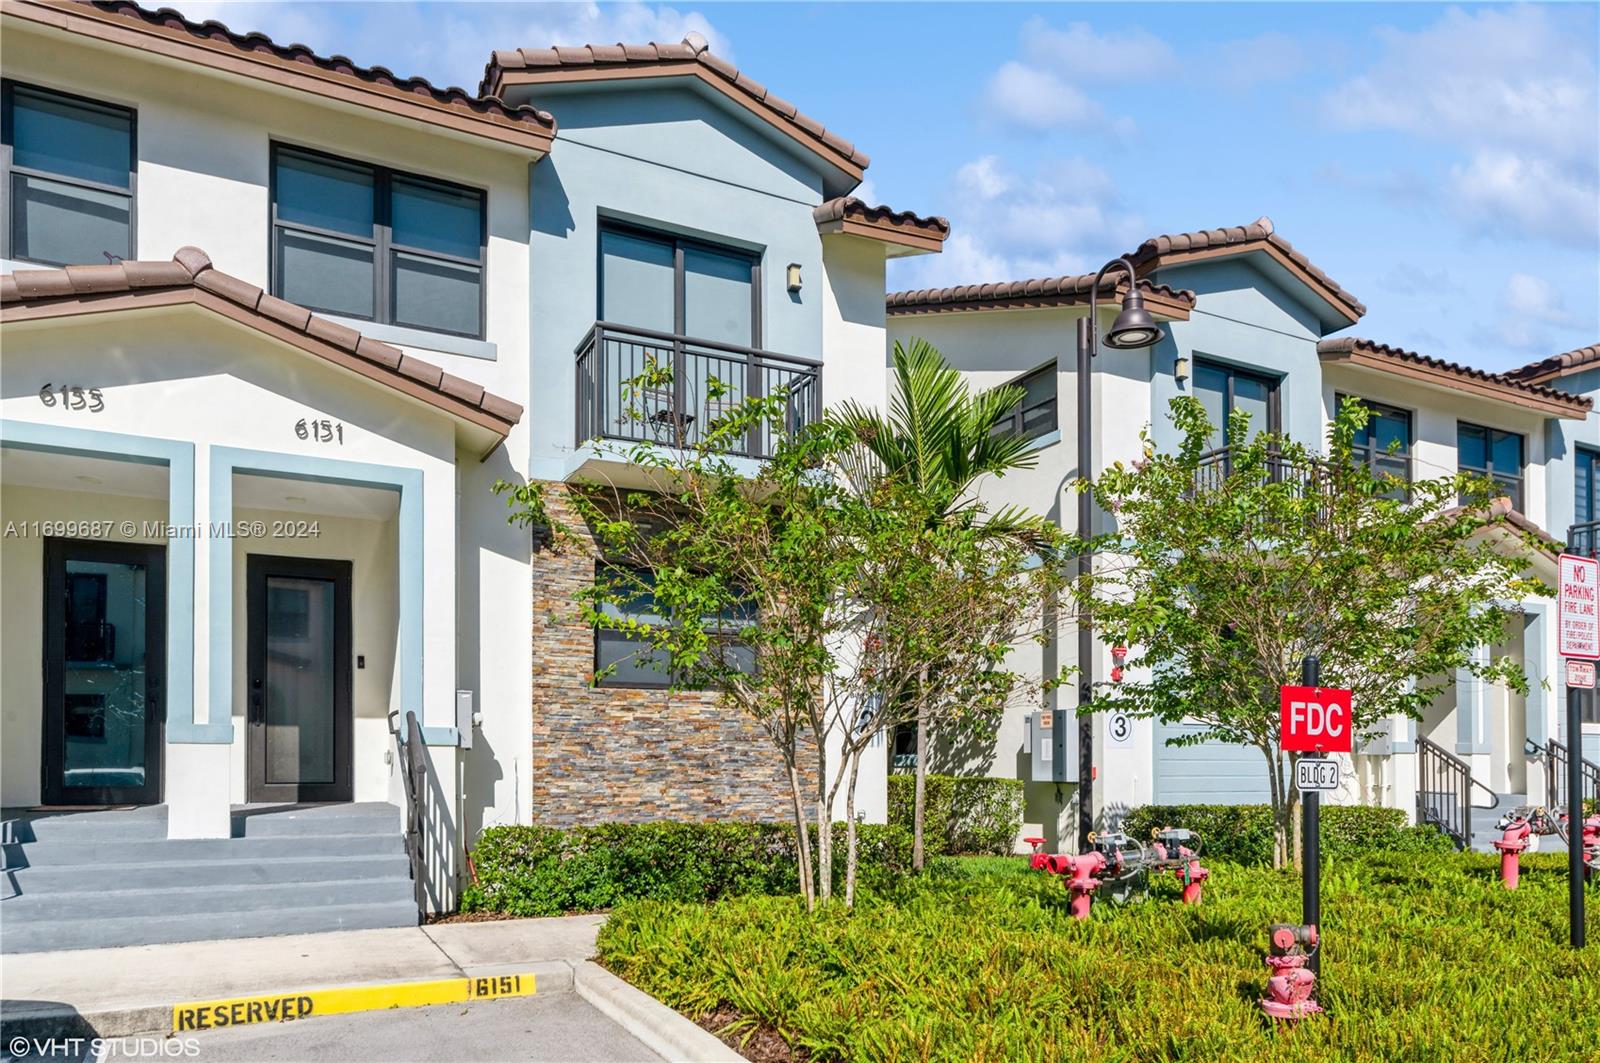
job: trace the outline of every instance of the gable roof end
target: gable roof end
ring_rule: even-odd
[[[869,156],[842,138],[712,52],[702,34],[691,32],[678,43],[591,45],[495,50],[487,64],[479,92],[486,96],[501,96],[511,86],[663,76],[694,76],[753,113],[847,175],[854,182],[860,181],[870,161]]]
[[[1323,362],[1343,362],[1387,372],[1491,399],[1510,402],[1551,416],[1575,418],[1584,418],[1592,407],[1592,400],[1549,387],[1516,379],[1511,375],[1481,370],[1366,339],[1354,337],[1338,337],[1320,341],[1316,347]]]
[[[205,251],[186,245],[169,261],[125,261],[117,264],[69,266],[63,269],[26,269],[0,277],[0,324],[193,303],[207,308],[367,378],[386,385],[493,433],[497,446],[521,418],[524,407],[388,344],[366,337],[351,328],[317,316],[309,310],[266,293],[254,285],[215,269]]]
[[[1528,383],[1537,383],[1600,366],[1600,342],[1552,356],[1509,371],[1506,376]]]
[[[1201,259],[1262,249],[1276,257],[1353,324],[1366,314],[1368,308],[1353,295],[1335,282],[1285,239],[1278,235],[1270,218],[1263,216],[1247,225],[1156,236],[1146,240],[1128,257],[1141,275],[1163,267]]]
[[[921,217],[909,211],[896,211],[885,205],[871,206],[853,195],[826,200],[812,211],[819,232],[826,234],[838,233],[859,236],[883,242],[904,250],[890,250],[890,256],[940,251],[950,231],[949,221],[942,217]]]
[[[91,4],[72,0],[2,0],[0,13],[39,25],[344,102],[547,154],[556,127],[551,114],[530,106],[514,106],[494,97],[474,95],[458,87],[437,87],[421,77],[400,77],[383,67],[361,67],[342,55],[321,56],[302,44],[280,45],[261,33],[237,33],[215,19],[196,23],[168,7],[153,11],[129,0],[97,0]]]

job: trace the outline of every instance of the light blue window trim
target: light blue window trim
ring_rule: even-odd
[[[1529,685],[1529,692],[1525,700],[1525,732],[1527,740],[1544,747],[1547,740],[1547,701],[1549,680],[1544,653],[1544,637],[1549,621],[1548,604],[1540,602],[1523,606],[1527,615],[1522,642],[1524,667]]]
[[[210,501],[212,521],[224,525],[233,519],[233,476],[254,475],[393,490],[399,492],[398,537],[399,622],[401,674],[401,713],[413,712],[423,719],[423,473],[418,469],[316,457],[215,446],[210,449]],[[211,616],[210,701],[212,717],[232,721],[233,663],[233,540],[224,536],[211,539],[209,559]],[[427,744],[455,744],[455,728],[424,729]],[[435,743],[429,731],[441,738]]]
[[[195,469],[194,446],[188,442],[13,420],[0,420],[0,447],[67,454],[166,466],[168,470],[168,523],[175,529],[193,530],[195,523]],[[231,741],[231,726],[220,732],[194,722],[198,704],[194,695],[194,603],[195,535],[182,533],[167,537],[167,576],[166,741],[176,743],[210,743]]]
[[[451,354],[493,361],[497,359],[497,344],[491,341],[474,339],[420,328],[389,324],[325,313],[318,316],[353,329],[370,338],[399,346]]]

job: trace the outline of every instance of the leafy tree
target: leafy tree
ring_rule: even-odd
[[[869,494],[885,476],[909,485],[927,508],[929,523],[947,523],[961,528],[976,545],[985,542],[999,549],[1021,545],[1037,548],[1053,538],[1054,530],[1037,516],[1014,506],[990,513],[973,490],[983,477],[1035,466],[1034,443],[1004,429],[1024,396],[1022,389],[1008,386],[972,393],[963,378],[928,341],[914,337],[907,346],[896,340],[893,350],[894,386],[887,413],[852,402],[842,404],[835,417],[859,445],[845,466],[858,491]],[[930,733],[935,718],[956,726],[988,718],[960,694],[961,679],[952,664],[935,659],[911,693],[917,733],[913,825],[913,867],[920,869],[924,862],[927,764],[931,750]]]
[[[1204,452],[1213,429],[1198,401],[1180,397],[1170,415],[1184,440],[1175,453],[1157,453],[1146,433],[1144,460],[1107,469],[1091,487],[1098,505],[1114,514],[1119,528],[1102,545],[1111,556],[1077,592],[1107,636],[1132,647],[1129,680],[1099,690],[1089,710],[1118,708],[1136,715],[1202,725],[1174,742],[1188,744],[1212,739],[1250,745],[1264,756],[1275,823],[1275,863],[1287,863],[1296,799],[1290,788],[1295,757],[1280,751],[1278,687],[1299,682],[1302,658],[1318,657],[1324,684],[1353,689],[1354,731],[1367,734],[1393,714],[1416,718],[1463,671],[1525,692],[1528,681],[1513,659],[1477,660],[1473,649],[1500,640],[1508,603],[1550,593],[1528,570],[1534,539],[1510,525],[1490,483],[1458,474],[1406,483],[1375,472],[1351,445],[1368,412],[1358,401],[1347,401],[1336,414],[1325,459],[1298,442],[1265,434],[1221,452]],[[1229,439],[1248,438],[1248,418],[1240,412],[1229,425]]]

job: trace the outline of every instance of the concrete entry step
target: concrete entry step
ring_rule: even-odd
[[[401,812],[395,805],[379,802],[307,805],[237,805],[231,810],[232,837],[273,837],[365,833],[398,834],[403,828]]]
[[[230,938],[248,938],[416,925],[417,907],[408,896],[406,900],[375,904],[336,905],[261,911],[226,912],[173,911],[163,917],[148,917],[57,921],[4,926],[4,951],[8,954],[74,949],[115,947]]]
[[[391,834],[330,834],[219,839],[158,839],[127,841],[43,841],[31,844],[2,846],[5,870],[29,866],[89,866],[97,868],[165,861],[356,855],[379,855],[403,852],[403,837],[397,829]]]
[[[35,892],[56,891],[174,889],[178,890],[237,885],[309,883],[322,881],[369,879],[408,874],[405,863],[398,864],[392,855],[245,860],[228,859],[120,865],[103,872],[81,866],[30,866],[6,872],[16,888],[10,891],[0,890],[0,896],[20,896]]]
[[[23,809],[9,808],[0,810],[0,844],[22,844],[52,840],[110,840],[161,839],[166,838],[168,818],[166,805],[155,805],[97,809]]]
[[[195,898],[207,910],[219,913],[414,901],[413,885],[409,877],[392,877],[218,886],[205,887]],[[87,892],[49,891],[26,893],[10,899],[4,909],[7,934],[13,927],[44,922],[135,917],[163,918],[172,915],[176,892],[170,887],[138,889],[122,888]]]

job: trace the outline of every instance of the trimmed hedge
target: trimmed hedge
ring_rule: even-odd
[[[1192,805],[1142,806],[1128,813],[1122,825],[1131,838],[1146,840],[1154,828],[1179,825],[1201,833],[1206,857],[1246,864],[1271,864],[1274,828],[1270,805]],[[1403,810],[1365,806],[1323,805],[1320,816],[1323,851],[1326,857],[1337,859],[1387,852],[1413,853],[1454,851],[1454,845],[1440,832],[1432,827],[1408,825]]]
[[[932,774],[926,777],[925,804],[926,828],[924,842],[928,855],[1010,855],[1022,824],[1024,794],[1021,780],[1002,778],[971,778]],[[888,822],[908,832],[913,831],[915,776],[899,773],[888,778]]]
[[[799,894],[793,826],[779,824],[654,822],[559,829],[541,826],[498,826],[483,830],[471,854],[479,880],[463,891],[461,911],[489,911],[522,916],[542,916],[609,909],[626,900],[645,899],[703,903],[731,896]],[[911,836],[897,828],[860,824],[858,887],[865,892],[891,889],[910,867]],[[835,824],[835,887],[842,891],[846,853],[844,824]]]

